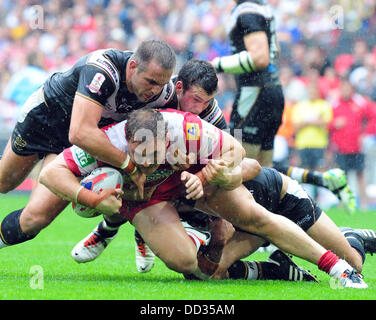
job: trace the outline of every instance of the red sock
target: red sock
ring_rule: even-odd
[[[330,271],[333,266],[340,260],[339,257],[329,250],[323,254],[320,258],[318,262],[318,268],[323,271],[329,274]]]

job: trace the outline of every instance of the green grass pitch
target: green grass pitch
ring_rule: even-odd
[[[167,269],[159,259],[150,273],[142,274],[138,273],[135,267],[133,229],[129,224],[122,227],[117,237],[99,259],[91,263],[77,264],[70,256],[70,252],[74,245],[91,231],[100,220],[100,217],[89,219],[79,218],[69,206],[49,227],[44,230],[32,241],[0,250],[0,300],[7,300],[374,300],[376,296],[376,258],[368,255],[363,272],[364,278],[369,286],[367,290],[340,289],[330,283],[330,278],[310,263],[294,258],[297,263],[312,271],[320,279],[320,283],[305,283],[274,281],[197,281],[189,282],[184,280],[183,276]],[[376,212],[359,212],[353,216],[349,216],[340,209],[332,209],[327,212],[338,225],[358,227],[376,228]],[[9,212],[24,207],[29,197],[24,195],[0,195],[1,221]],[[269,253],[255,253],[251,259],[260,260],[267,259]]]

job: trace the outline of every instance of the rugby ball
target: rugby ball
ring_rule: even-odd
[[[110,189],[123,188],[123,178],[121,174],[118,170],[110,167],[101,167],[94,170],[87,176],[80,181],[80,184],[87,189],[99,194],[102,190]],[[73,211],[78,215],[82,217],[89,218],[95,217],[102,214],[95,209],[89,208],[77,203],[72,203]]]

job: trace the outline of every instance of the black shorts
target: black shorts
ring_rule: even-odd
[[[26,156],[38,154],[41,159],[46,155],[51,153],[58,154],[66,148],[71,146],[68,139],[70,116],[59,110],[54,109],[50,110],[44,100],[43,93],[43,88],[40,88],[30,96],[22,108],[21,115],[12,133],[11,140],[12,149],[17,155]]]
[[[303,149],[299,150],[300,163],[301,167],[312,169],[316,169],[324,166],[324,158],[325,150],[327,149],[315,148],[307,148]]]
[[[290,180],[288,190],[286,194],[280,202],[277,209],[275,213],[284,216],[298,225],[305,231],[306,231],[317,221],[320,216],[322,211],[317,205],[315,201],[311,199],[307,193],[299,183],[293,180]]]
[[[340,153],[336,154],[335,159],[339,167],[346,172],[353,170],[356,171],[360,172],[364,170],[365,165],[365,161],[364,154],[359,153],[353,154],[338,154]]]
[[[289,182],[289,186],[284,198],[278,202],[280,203],[269,204],[275,208],[265,206],[268,210],[275,214],[282,215],[296,224],[306,231],[318,220],[322,212],[322,211],[317,205],[315,201],[311,199],[307,193],[297,181],[291,179]],[[190,210],[189,214],[179,213],[183,219],[194,225],[205,225],[205,221],[207,221],[210,216],[195,210],[193,214]],[[195,206],[195,200],[180,199],[179,204],[184,204],[193,207]],[[235,226],[236,231],[247,232],[243,230]],[[178,205],[176,210],[179,210]]]
[[[281,124],[284,107],[284,97],[281,85],[271,87],[240,87],[236,95],[229,126],[231,130],[238,129],[242,129],[242,141],[254,145],[261,145],[261,150],[267,151],[273,149],[274,143],[274,138]],[[231,134],[237,135],[236,131]]]

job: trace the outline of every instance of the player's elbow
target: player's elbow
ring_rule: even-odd
[[[79,130],[76,130],[71,128],[69,132],[69,142],[73,145],[77,145],[78,147],[81,143],[83,139],[83,137]]]
[[[73,127],[74,128],[71,127],[69,131],[69,142],[73,145],[75,145],[79,147],[84,147],[88,138],[92,136],[90,132],[91,131],[84,127],[77,128]]]

